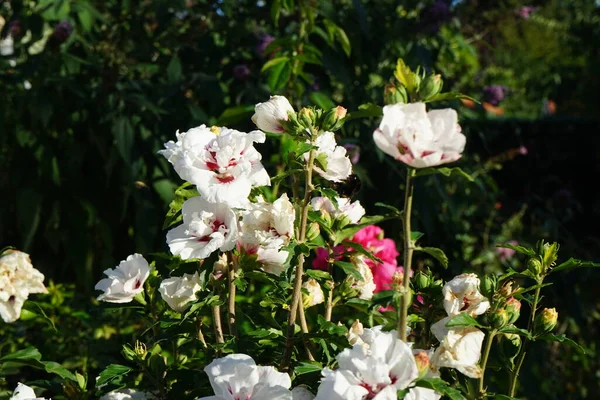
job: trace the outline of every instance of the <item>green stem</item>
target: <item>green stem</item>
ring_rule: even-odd
[[[482,355],[481,369],[482,371],[481,376],[479,379],[479,393],[481,397],[485,392],[484,386],[485,372],[493,340],[497,333],[496,329],[490,331],[486,339],[486,343]]]
[[[509,387],[509,396],[514,397],[516,390],[517,381],[519,376],[520,370],[522,366],[526,353],[525,348],[529,341],[528,339],[525,339],[520,350],[520,353],[517,359],[516,367],[514,371],[511,376]],[[538,287],[536,289],[532,305],[531,316],[528,323],[528,332],[532,333],[532,331],[537,310],[537,306],[539,299],[541,288],[543,282],[543,278],[537,282]]]
[[[229,332],[232,336],[237,337],[236,320],[236,296],[235,273],[235,266],[231,263],[231,258],[228,254],[227,264],[228,284],[228,322]]]
[[[411,237],[411,217],[413,194],[414,184],[413,180],[415,171],[413,168],[408,167],[407,172],[404,205],[403,223],[404,243],[404,262],[403,266],[404,270],[402,297],[400,303],[400,316],[397,327],[399,338],[406,343],[407,335],[406,331],[407,325],[408,311],[410,304],[410,274],[412,263],[412,256],[414,249],[414,243]]]
[[[325,314],[324,316],[326,321],[331,321],[333,308],[333,298],[334,280],[326,282],[329,284],[329,289],[327,299],[325,310]],[[331,250],[329,250],[327,269],[328,269],[328,273],[332,276],[333,270],[333,263],[330,261],[332,254]]]
[[[220,307],[221,306],[217,305],[212,307],[213,322],[214,326],[216,342],[219,343],[224,343],[224,340],[222,328],[220,312]]]
[[[302,286],[304,271],[304,267],[305,257],[303,253],[298,256],[298,262],[295,273],[293,292],[288,317],[288,322],[285,347],[281,365],[281,369],[285,370],[291,358],[293,347],[294,336],[296,317],[298,312],[298,308],[302,297]],[[312,180],[313,167],[316,154],[314,149],[309,152],[309,158],[305,167],[305,177],[306,175],[304,198],[301,207],[301,214],[298,244],[304,243],[306,236],[308,214],[313,187]]]

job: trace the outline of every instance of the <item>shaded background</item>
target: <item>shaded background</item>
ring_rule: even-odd
[[[174,191],[181,181],[157,152],[175,133],[203,123],[223,125],[249,131],[254,105],[274,93],[287,95],[296,106],[312,104],[327,108],[341,103],[352,114],[364,103],[383,103],[383,91],[400,56],[414,69],[418,64],[443,75],[446,89],[464,92],[482,103],[458,102],[444,104],[457,109],[468,140],[464,158],[457,164],[477,178],[475,183],[432,176],[417,183],[414,228],[425,233],[424,242],[444,249],[451,261],[449,271],[436,271],[446,279],[465,269],[489,272],[524,260],[506,258],[493,246],[514,239],[527,246],[541,238],[562,243],[560,256],[599,261],[600,204],[596,187],[599,131],[600,5],[592,0],[500,1],[341,0],[337,1],[193,1],[42,0],[38,1],[3,1],[0,6],[0,246],[11,245],[31,254],[35,266],[51,280],[67,285],[68,301],[89,300],[102,272],[133,252],[146,253],[166,250],[162,224]],[[521,379],[529,398],[591,399],[600,388],[598,377],[599,272],[585,270],[559,276],[542,305],[558,309],[561,330],[587,348],[585,356],[564,345],[533,345]],[[356,158],[355,169],[363,184],[358,197],[373,214],[376,200],[401,207],[403,169],[375,149],[371,137],[378,118],[353,118],[338,137]],[[77,307],[57,312],[67,325],[110,337],[101,321],[65,320]],[[81,344],[65,336],[59,347],[49,345],[46,353],[59,359]],[[267,169],[275,171],[277,143],[260,146]],[[399,238],[399,226],[384,225],[388,236]],[[49,339],[19,335],[17,340],[42,341]]]

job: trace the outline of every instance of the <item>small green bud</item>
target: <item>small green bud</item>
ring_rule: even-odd
[[[298,121],[300,125],[304,128],[308,129],[312,132],[312,128],[316,125],[317,115],[314,109],[305,107],[298,112]]]
[[[408,97],[406,89],[404,86],[397,86],[393,84],[388,84],[384,90],[384,100],[385,104],[394,104],[401,103],[403,104],[408,102]]]
[[[316,222],[312,222],[308,227],[306,233],[306,238],[308,241],[312,241],[316,239],[319,236],[320,232],[320,228],[318,223]]]
[[[493,328],[498,329],[500,329],[507,325],[509,320],[509,315],[506,309],[498,309],[490,314],[489,317],[489,321]]]
[[[557,323],[558,315],[557,311],[553,308],[544,308],[541,313],[536,316],[534,324],[534,331],[536,334],[547,333],[553,330]]]
[[[421,290],[429,288],[429,287],[431,283],[431,278],[426,274],[422,272],[418,272],[416,276],[414,278],[415,285],[417,289]]]
[[[507,313],[509,317],[508,324],[514,324],[518,319],[520,315],[521,303],[521,302],[513,297],[512,297],[507,300],[505,304]]]
[[[426,100],[436,95],[441,92],[443,84],[443,80],[441,79],[441,75],[429,75],[425,77],[420,86],[419,91],[419,95],[422,100]]]
[[[497,277],[494,275],[485,275],[482,280],[481,283],[481,290],[483,295],[488,298],[492,298],[494,293],[495,293],[497,285]]]
[[[345,118],[348,110],[340,106],[336,107],[331,109],[325,113],[322,119],[321,126],[322,130],[329,131],[335,131],[342,127]]]
[[[137,356],[141,359],[144,360],[147,354],[147,349],[146,345],[138,340],[137,339],[134,347],[134,351]]]
[[[544,267],[542,263],[539,258],[531,257],[527,262],[527,268],[534,276],[538,276],[542,275],[545,271],[544,272]]]

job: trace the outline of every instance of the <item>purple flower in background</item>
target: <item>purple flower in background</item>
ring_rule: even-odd
[[[496,248],[496,250],[501,261],[503,261],[511,258],[516,252],[515,250],[508,248]],[[512,240],[507,243],[515,246],[518,245],[518,241]]]
[[[238,64],[233,67],[233,74],[236,79],[243,80],[245,79],[249,76],[251,72],[247,65],[243,64]]]
[[[421,18],[425,29],[433,32],[437,32],[444,23],[448,22],[451,18],[451,12],[450,7],[447,1],[441,0],[436,0],[432,5],[424,9]]]
[[[73,32],[73,25],[68,21],[61,21],[55,28],[53,35],[54,39],[57,44],[61,44],[65,42]]]
[[[522,6],[517,12],[518,15],[524,19],[529,19],[532,13],[533,14],[535,12],[536,8],[532,6]]]
[[[347,150],[347,154],[349,157],[352,164],[354,165],[358,163],[360,158],[360,147],[357,145],[349,143],[343,145],[343,147]]]
[[[8,32],[10,36],[16,39],[18,39],[25,35],[24,34],[20,20],[13,20],[9,25]]]
[[[484,100],[493,105],[496,106],[505,98],[507,91],[507,87],[500,85],[490,85],[483,88],[483,94]]]
[[[260,35],[258,43],[256,46],[256,50],[258,54],[263,55],[265,51],[269,44],[275,40],[275,38],[268,34],[264,33]]]

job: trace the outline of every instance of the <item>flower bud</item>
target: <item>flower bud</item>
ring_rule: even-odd
[[[507,324],[509,320],[509,315],[506,309],[498,309],[490,314],[489,317],[489,321],[493,328],[498,329],[500,329],[507,325]]]
[[[397,86],[393,84],[388,84],[384,90],[384,98],[385,104],[392,104],[403,103],[401,104],[407,103],[408,97],[405,86]]]
[[[136,359],[137,358],[137,354],[130,346],[130,345],[125,344],[127,345],[123,345],[122,350],[121,352],[125,359],[129,360],[127,361],[132,361]]]
[[[137,339],[135,345],[134,350],[135,354],[141,359],[144,360],[147,354],[147,349],[146,345],[138,340]]]
[[[351,345],[359,344],[363,344],[362,338],[360,337],[364,332],[363,326],[361,322],[357,319],[356,319],[352,325],[348,332],[347,337],[348,340]]]
[[[417,289],[421,290],[429,288],[431,282],[431,278],[426,274],[422,272],[418,272],[416,276],[414,277],[414,281]]]
[[[513,282],[511,281],[507,281],[509,282],[504,283],[500,289],[500,295],[506,298],[510,297],[514,291],[513,286]]]
[[[541,261],[537,258],[531,257],[527,262],[527,268],[534,276],[538,276],[543,274],[544,272],[544,267]]]
[[[295,121],[295,118],[291,118],[296,114],[292,106],[286,97],[282,96],[271,96],[267,102],[255,104],[255,112],[251,119],[256,126],[262,131],[272,133],[282,133],[286,131],[287,126],[283,126],[289,121]]]
[[[308,227],[306,233],[306,238],[309,242],[314,240],[319,236],[320,232],[320,228],[318,223],[316,222],[312,222]]]
[[[298,121],[302,127],[310,130],[316,125],[317,115],[313,108],[303,107],[298,113],[297,118],[298,116]]]
[[[340,106],[336,107],[331,109],[325,113],[322,119],[321,126],[322,129],[328,131],[334,131],[338,130],[342,126],[348,110]]]
[[[443,84],[443,80],[441,79],[441,75],[437,74],[438,75],[429,75],[423,80],[419,89],[419,95],[422,100],[426,100],[436,95],[441,92]]]
[[[301,286],[308,291],[308,295],[303,293],[303,304],[304,308],[312,307],[312,306],[323,303],[325,299],[323,291],[321,287],[318,282],[314,279],[310,278]]]
[[[557,311],[553,308],[544,308],[541,313],[536,316],[534,324],[534,331],[536,334],[547,333],[553,330],[557,323],[558,315]]]
[[[488,298],[492,298],[494,293],[495,293],[497,285],[497,277],[494,275],[485,275],[481,283],[481,287],[480,287],[483,295]]]
[[[508,324],[514,324],[518,319],[520,315],[521,303],[521,302],[513,297],[512,297],[507,300],[505,304],[507,313],[509,317]]]
[[[428,352],[424,350],[415,350],[417,351],[413,354],[419,375],[419,379],[423,379],[428,372],[430,363],[430,360]]]

